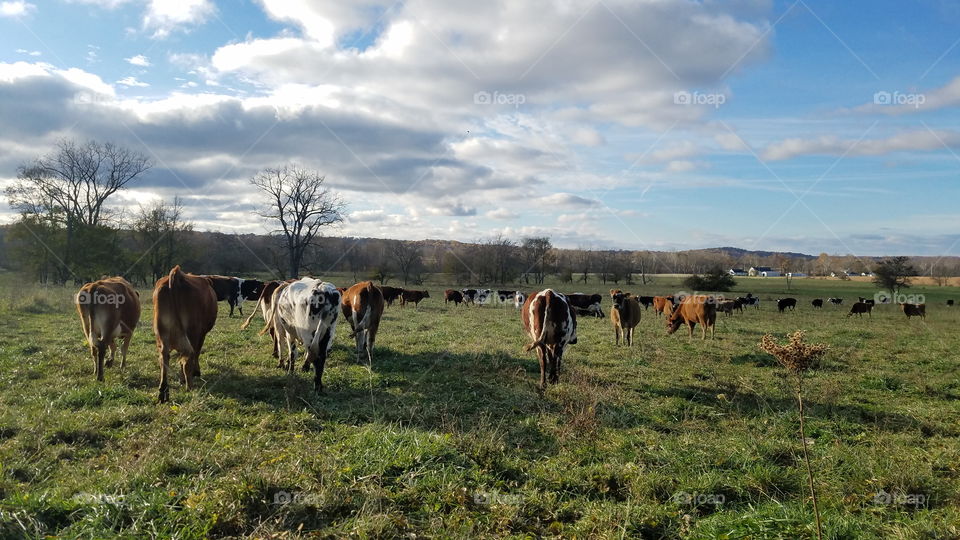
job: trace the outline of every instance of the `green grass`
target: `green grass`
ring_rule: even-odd
[[[225,303],[200,360],[204,374],[197,391],[186,392],[173,377],[170,404],[156,404],[158,373],[148,293],[126,369],[107,368],[105,384],[96,383],[71,299],[72,289],[23,287],[6,274],[0,281],[0,537],[140,537],[301,536],[416,537],[810,538],[814,532],[789,378],[755,346],[763,334],[807,330],[807,341],[828,343],[832,349],[805,383],[811,456],[828,538],[960,538],[960,309],[942,305],[956,288],[910,289],[927,295],[928,320],[908,320],[893,306],[878,306],[872,318],[845,318],[851,299],[875,293],[870,284],[796,279],[792,293],[781,290],[784,281],[739,278],[739,293],[749,290],[762,298],[762,309],[718,318],[716,341],[689,340],[683,330],[670,337],[651,311],[644,311],[633,349],[615,347],[609,320],[579,319],[579,343],[568,350],[559,384],[538,395],[539,369],[512,307],[457,308],[442,304],[443,283],[427,283],[432,296],[417,309],[386,308],[371,372],[355,362],[342,325],[325,376],[326,394],[314,395],[311,376],[278,371],[267,340],[226,316]],[[622,287],[639,294],[680,290],[679,278],[660,277],[655,285]],[[777,314],[772,299],[789,294],[801,299],[796,313]],[[843,295],[848,306],[812,310],[810,298]],[[604,292],[612,286],[595,283],[555,287],[565,291]],[[891,493],[892,505],[874,497],[880,492]]]

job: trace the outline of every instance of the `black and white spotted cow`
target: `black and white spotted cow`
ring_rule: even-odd
[[[515,302],[515,296],[518,291],[512,290],[496,290],[496,296],[497,300],[500,305],[505,305],[510,304]]]
[[[318,393],[323,391],[322,377],[326,359],[333,345],[336,323],[340,310],[341,294],[333,284],[306,277],[281,287],[275,290],[270,321],[281,343],[286,343],[288,359],[286,369],[292,372],[297,356],[297,344],[302,345],[307,352],[303,370],[308,372],[311,362],[315,369],[315,389]]]
[[[520,291],[516,291],[514,295],[514,304],[515,308],[519,310],[523,305],[526,299],[526,295]]]
[[[602,296],[599,294],[594,294],[590,295],[581,293],[573,293],[575,294],[566,295],[566,299],[571,306],[581,315],[592,315],[598,318],[604,318],[605,316],[601,307]]]

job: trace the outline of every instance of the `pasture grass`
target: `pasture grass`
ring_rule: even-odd
[[[567,351],[559,384],[538,394],[539,369],[512,307],[444,305],[442,275],[427,283],[431,296],[417,308],[387,307],[371,369],[356,363],[343,320],[325,375],[326,393],[314,395],[311,375],[281,373],[256,322],[245,332],[221,302],[218,322],[202,352],[200,389],[187,393],[173,377],[170,404],[156,404],[158,373],[149,290],[142,290],[143,312],[125,370],[106,368],[106,382],[97,384],[71,299],[73,289],[24,286],[9,274],[0,279],[0,537],[338,537],[812,538],[814,531],[790,378],[757,345],[762,335],[807,330],[807,341],[832,347],[805,382],[807,431],[827,538],[960,538],[960,340],[957,333],[960,310],[943,305],[958,289],[927,287],[908,291],[927,295],[928,319],[908,321],[895,306],[877,306],[872,318],[844,317],[853,299],[874,294],[871,284],[797,278],[788,294],[782,279],[738,279],[738,295],[748,290],[761,297],[761,309],[718,318],[716,341],[689,340],[684,329],[670,337],[652,310],[643,312],[633,348],[615,347],[609,319],[579,318],[579,342]],[[659,277],[654,285],[620,287],[638,294],[671,293],[679,289],[679,277]],[[777,314],[772,299],[789,294],[800,299],[797,311]],[[845,296],[845,306],[813,310],[811,297]],[[604,292],[613,285],[551,285],[562,291]],[[344,276],[327,276],[338,285],[352,282]]]

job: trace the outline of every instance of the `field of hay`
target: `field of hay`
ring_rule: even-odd
[[[927,296],[927,320],[907,320],[896,306],[877,306],[871,318],[845,317],[852,299],[876,293],[872,284],[854,281],[795,279],[790,293],[782,279],[738,278],[737,295],[749,291],[762,298],[761,309],[718,318],[716,340],[688,339],[684,329],[670,337],[652,310],[644,312],[633,348],[615,347],[609,319],[579,318],[579,343],[568,348],[559,384],[538,394],[539,369],[512,307],[443,305],[444,277],[436,276],[425,285],[432,295],[417,308],[388,307],[381,325],[372,371],[355,363],[344,323],[324,377],[326,393],[314,395],[311,375],[282,373],[271,356],[269,340],[239,329],[241,318],[228,318],[225,302],[201,357],[200,389],[187,393],[173,377],[170,404],[156,404],[158,375],[148,290],[140,291],[145,304],[126,369],[107,368],[105,383],[97,383],[71,299],[73,289],[20,286],[12,275],[0,277],[0,538],[65,537],[356,537],[811,538],[815,530],[802,458],[792,378],[756,345],[766,332],[779,337],[803,328],[809,341],[829,344],[830,352],[805,381],[806,428],[826,535],[831,538],[960,538],[960,307],[948,308],[943,301],[960,296],[957,288],[917,286],[907,292]],[[681,289],[679,277],[658,277],[653,285],[618,287],[639,294],[669,294]],[[604,292],[614,286],[594,282],[572,286],[546,283],[561,291]],[[796,312],[777,313],[772,299],[789,295],[800,299]],[[813,310],[809,299],[844,296],[846,305]],[[324,276],[339,286],[352,283],[345,276]]]

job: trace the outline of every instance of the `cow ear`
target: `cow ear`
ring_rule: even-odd
[[[610,295],[613,296],[615,293],[615,289],[611,289],[610,291]]]

